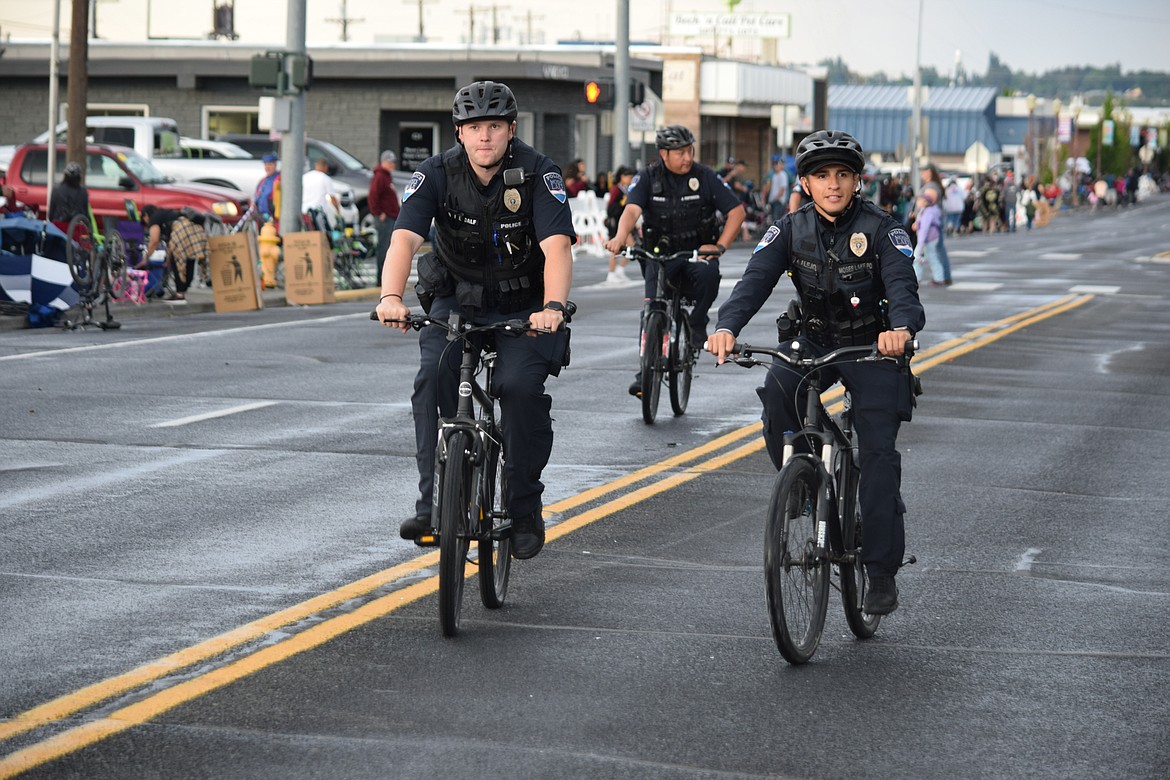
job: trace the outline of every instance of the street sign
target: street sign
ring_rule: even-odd
[[[670,34],[676,36],[708,36],[713,34],[737,37],[787,39],[791,37],[790,29],[791,21],[791,14],[755,13],[676,12],[671,15],[669,28]]]

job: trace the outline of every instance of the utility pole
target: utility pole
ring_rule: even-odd
[[[88,54],[88,29],[89,7],[88,0],[72,0],[72,23],[68,70],[68,88],[67,97],[68,103],[67,160],[84,164],[86,141],[87,66]],[[50,137],[55,140],[55,126],[51,132]]]
[[[53,26],[50,50],[49,116],[49,124],[50,150],[47,156],[46,207],[46,218],[47,218],[52,196],[52,192],[54,184],[56,155],[55,146],[56,127],[58,122],[59,62],[60,8],[61,0],[54,0]]]
[[[615,39],[614,75],[613,144],[614,169],[627,163],[629,159],[630,76],[629,53],[629,0],[617,0],[617,27]]]
[[[282,137],[280,149],[281,165],[281,180],[280,233],[285,234],[301,231],[302,176],[305,157],[305,92],[301,88],[291,98],[289,130]],[[286,28],[286,47],[293,56],[306,57],[306,0],[288,0],[288,12]]]
[[[920,185],[919,174],[918,148],[921,125],[921,56],[922,40],[923,6],[924,0],[919,0],[918,27],[916,62],[913,84],[913,103],[910,139],[910,152],[911,156],[910,165],[910,185],[916,193]]]
[[[402,2],[409,4],[416,4],[418,9],[418,32],[415,40],[420,43],[426,41],[424,30],[424,5],[434,1],[435,0],[402,0]]]
[[[521,42],[525,45],[532,45],[534,42],[534,35],[533,24],[534,20],[544,19],[544,15],[534,15],[533,11],[530,9],[525,12],[525,39]]]
[[[356,18],[348,16],[347,9],[347,0],[341,0],[341,9],[339,18],[327,18],[325,21],[339,24],[341,28],[341,42],[349,42],[348,29],[351,24],[356,24],[364,22],[365,18]],[[421,23],[421,14],[420,16],[420,25]]]

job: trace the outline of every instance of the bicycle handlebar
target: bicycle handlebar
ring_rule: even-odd
[[[753,358],[753,353],[765,354],[780,359],[795,367],[806,369],[818,368],[832,363],[850,361],[857,362],[898,361],[898,357],[880,355],[876,344],[871,345],[840,347],[820,357],[805,357],[800,355],[802,344],[798,341],[792,341],[789,348],[792,352],[784,352],[777,348],[759,347],[746,344],[736,343],[731,350],[732,362],[747,367],[764,364],[764,362]],[[910,358],[918,348],[918,339],[911,339],[905,346],[904,357]]]
[[[370,319],[381,323],[400,324],[406,324],[416,332],[425,326],[438,326],[449,332],[458,336],[465,336],[473,333],[494,330],[514,331],[517,333],[534,332],[544,333],[551,332],[544,329],[532,328],[529,320],[521,319],[514,319],[476,326],[468,326],[462,329],[457,328],[449,322],[424,315],[408,314],[405,319],[397,320],[380,320],[376,311],[371,311]]]
[[[718,252],[712,253],[702,253],[698,250],[681,251],[669,254],[661,255],[650,252],[640,247],[627,246],[620,254],[630,260],[651,260],[664,265],[685,261],[690,262],[707,262],[708,258],[716,258],[720,256]]]

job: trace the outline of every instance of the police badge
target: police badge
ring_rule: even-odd
[[[693,191],[698,191],[700,185],[698,179],[692,176],[688,183],[689,188]]]
[[[849,246],[854,255],[858,257],[862,257],[868,246],[866,234],[858,232],[851,235],[849,242]]]
[[[514,188],[508,188],[503,195],[503,200],[506,207],[513,213],[517,212],[521,204],[521,197],[518,191]]]

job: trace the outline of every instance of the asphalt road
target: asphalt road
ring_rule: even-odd
[[[418,354],[413,340],[367,321],[368,302],[131,320],[121,331],[0,331],[0,680],[0,777],[58,778],[717,777],[1164,777],[1170,774],[1170,577],[1165,562],[1170,546],[1170,319],[1169,198],[1159,197],[1127,212],[1062,214],[1045,230],[950,241],[956,286],[922,291],[929,319],[917,365],[927,391],[901,438],[909,547],[920,562],[900,575],[902,606],[868,643],[852,640],[836,602],[813,663],[791,669],[774,649],[762,598],[762,519],[773,474],[755,431],[759,370],[702,365],[687,414],[646,427],[625,388],[635,367],[639,289],[601,286],[605,262],[583,254],[577,262],[573,365],[551,383],[557,438],[545,492],[551,540],[539,558],[516,564],[506,608],[488,612],[469,581],[461,636],[445,641],[438,632],[434,555],[396,539],[396,523],[413,508],[415,476],[408,394]],[[742,338],[765,344],[789,296],[779,291]],[[749,257],[742,247],[723,260],[728,289]]]

